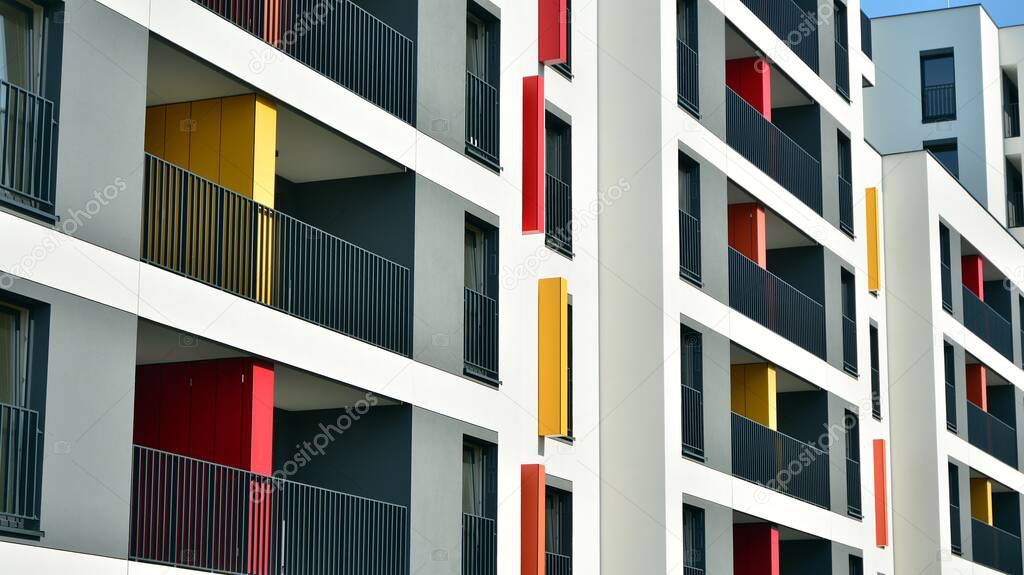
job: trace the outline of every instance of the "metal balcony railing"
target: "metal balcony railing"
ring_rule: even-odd
[[[837,177],[839,205],[839,219],[840,229],[850,236],[854,236],[854,225],[853,204],[852,183],[841,175]]]
[[[729,303],[731,307],[767,328],[823,359],[825,358],[825,320],[824,307],[819,303],[737,251],[729,247]]]
[[[962,543],[960,517],[960,506],[951,504],[950,509],[951,541],[951,552],[958,555],[962,554]]]
[[[683,454],[688,457],[702,461],[705,459],[704,440],[703,392],[682,384],[682,433]]]
[[[677,40],[677,91],[679,105],[683,107],[695,115],[699,115],[699,56],[695,48],[689,46],[681,40]]]
[[[835,72],[836,76],[835,89],[840,95],[849,100],[850,96],[850,84],[849,53],[847,47],[836,41],[835,44]]]
[[[928,122],[951,120],[956,118],[956,102],[955,83],[944,84],[924,87],[922,90],[922,107],[923,121]]]
[[[869,59],[873,58],[872,24],[871,19],[862,10],[860,14],[861,30],[861,45],[862,51]]]
[[[572,227],[572,191],[570,185],[558,178],[550,174],[546,174],[545,196],[546,244],[550,247],[570,257],[573,255]]]
[[[232,468],[136,445],[134,451],[129,554],[132,560],[198,570],[241,575],[289,575],[297,573],[356,573],[368,575],[401,575],[409,573],[409,521],[406,507]]]
[[[499,150],[500,140],[499,115],[499,93],[496,87],[467,70],[466,98],[466,140],[467,150],[494,167],[500,166]]]
[[[407,356],[411,353],[411,270],[231,191],[155,156],[146,155],[143,219],[142,260],[338,332]]]
[[[818,72],[818,26],[814,14],[807,12],[792,0],[743,0],[744,4],[780,39],[785,43],[814,71]]]
[[[0,528],[37,529],[41,511],[40,491],[41,435],[39,413],[33,410],[0,403]]]
[[[857,329],[855,320],[849,317],[844,314],[842,318],[843,350],[843,364],[846,371],[856,375],[858,371]]]
[[[496,300],[469,288],[465,288],[465,307],[464,360],[466,373],[494,383],[498,383],[498,304]]]
[[[462,535],[462,575],[497,575],[497,544],[496,521],[491,519],[470,514],[463,514]]]
[[[818,214],[822,214],[822,184],[820,163],[778,127],[772,123],[740,96],[727,87],[727,143],[749,161]]]
[[[689,566],[683,566],[683,575],[705,575],[705,570],[701,568],[697,567]]]
[[[947,428],[949,431],[956,432],[958,427],[957,424],[956,399],[956,393],[955,384],[948,381],[945,384],[945,396],[946,418]]]
[[[732,472],[736,476],[815,505],[828,509],[830,504],[829,483],[829,453],[732,412]]]
[[[971,532],[972,538],[973,561],[1010,575],[1021,575],[1022,569],[1021,543],[1019,537],[1001,529],[972,518],[971,523],[972,528]]]
[[[860,462],[846,457],[847,509],[848,515],[855,518],[862,518],[862,513],[861,481],[860,472]]]
[[[1004,138],[1011,138],[1018,137],[1021,135],[1020,128],[1020,106],[1019,102],[1009,102],[1004,105]]]
[[[871,371],[871,380],[872,398],[871,403],[872,411],[872,415],[875,419],[880,420],[882,415],[881,410],[880,387],[880,373],[878,368],[872,366]]]
[[[699,219],[687,213],[683,210],[679,210],[680,246],[680,276],[698,285],[702,283],[701,230],[701,223]]]
[[[56,126],[54,119],[54,104],[49,100],[7,82],[0,80],[0,171],[0,200],[17,208],[50,219],[54,217],[55,196]]]
[[[949,264],[945,262],[941,262],[941,267],[940,274],[941,280],[942,302],[943,308],[951,314],[953,310],[952,295],[952,279],[951,268]]]
[[[979,298],[969,289],[969,288],[963,286],[963,310],[965,326],[971,331],[1008,359],[1013,360],[1012,326],[1010,322]]]
[[[192,0],[198,4],[231,22],[289,56],[403,120],[412,124],[415,114],[416,47],[413,41],[350,0],[276,0],[270,3],[266,0]]]
[[[968,439],[970,443],[1016,470],[1018,461],[1017,452],[1017,433],[1015,428],[983,410],[972,402],[967,400]]]
[[[545,556],[546,570],[546,575],[571,575],[572,571],[572,557],[549,552],[546,552]]]

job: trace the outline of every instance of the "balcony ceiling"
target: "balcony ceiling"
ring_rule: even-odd
[[[812,104],[815,102],[787,76],[780,71],[778,67],[773,65],[771,71],[772,108],[779,108]],[[741,33],[731,26],[726,26],[726,60],[740,59],[758,56],[764,57],[763,53],[756,49]]]
[[[820,391],[820,388],[813,385],[785,370],[776,366],[776,391],[779,393],[813,391]],[[730,365],[739,365],[761,363],[767,362],[767,360],[756,354],[742,347],[735,345],[731,346]]]
[[[817,245],[815,241],[773,211],[766,208],[766,246],[768,250],[796,247],[809,247]],[[727,187],[727,201],[729,205],[756,202],[756,198],[748,192],[730,180]],[[800,203],[797,199],[792,197],[793,202]]]

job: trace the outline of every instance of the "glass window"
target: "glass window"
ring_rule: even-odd
[[[26,405],[27,400],[25,372],[25,368],[27,357],[27,337],[24,331],[27,320],[26,314],[21,310],[0,305],[0,403],[22,407]]]
[[[482,447],[470,444],[464,444],[463,451],[463,513],[482,517],[484,513],[484,451]]]
[[[959,178],[958,153],[958,145],[956,139],[925,142],[923,145],[924,149],[930,151],[935,158],[948,170],[957,178]]]
[[[924,87],[933,87],[954,84],[955,80],[954,58],[953,53],[949,52],[941,54],[922,57],[922,80]]]
[[[922,122],[931,122],[955,120],[957,115],[956,109],[955,69],[953,51],[949,49],[921,54],[921,78]]]
[[[572,557],[572,494],[549,486],[546,490],[545,544],[547,553],[568,557]]]
[[[3,54],[0,58],[0,79],[28,90],[33,90],[33,63],[34,59],[33,50],[33,11],[28,7],[13,0],[0,0],[0,46],[3,50]]]
[[[703,509],[689,505],[684,505],[683,522],[684,534],[684,567],[697,569],[703,572],[705,568],[705,513]]]
[[[700,217],[700,191],[699,164],[691,159],[681,155],[679,163],[679,195],[680,209],[689,215],[699,219]]]
[[[486,295],[486,236],[482,230],[467,223],[465,231],[465,287],[482,294]]]
[[[468,15],[467,22],[466,42],[467,50],[466,54],[467,60],[467,70],[479,78],[486,81],[488,77],[487,28],[485,23],[479,18],[473,15]]]

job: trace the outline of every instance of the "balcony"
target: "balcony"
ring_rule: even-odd
[[[55,204],[56,124],[54,117],[54,104],[47,99],[0,79],[0,127],[3,131],[0,152],[0,200],[15,209],[50,220],[54,219]]]
[[[38,531],[41,510],[40,493],[40,477],[42,454],[40,420],[38,411],[0,403],[0,531],[8,531],[29,533]]]
[[[969,443],[991,455],[1016,470],[1018,461],[1017,450],[1017,433],[1015,428],[982,409],[970,401],[967,401],[968,429],[968,435]]]
[[[294,59],[408,123],[412,123],[415,113],[416,46],[412,40],[359,6],[351,0],[335,0],[326,11],[318,0],[278,0],[272,3],[261,0],[239,0],[232,2],[217,0],[193,0],[198,4],[231,22]],[[323,13],[323,17],[310,17]]]
[[[956,119],[956,97],[955,84],[949,83],[922,87],[922,117],[924,122],[934,122],[952,120]]]
[[[822,305],[768,270],[761,267],[736,250],[729,248],[729,303],[732,308],[760,324],[821,358],[825,359],[825,313]]]
[[[679,105],[694,115],[699,116],[699,59],[698,52],[681,40],[677,40],[677,92]]]
[[[847,47],[836,41],[835,46],[836,81],[835,86],[836,91],[846,100],[850,100],[850,84],[849,53]]]
[[[467,71],[466,86],[466,103],[467,109],[466,139],[467,153],[477,157],[491,167],[497,168],[500,164],[499,152],[500,140],[500,131],[499,94],[496,87],[471,72]]]
[[[699,219],[683,210],[679,210],[680,242],[680,264],[679,268],[681,277],[698,285],[702,285],[701,246],[701,223]]]
[[[971,523],[971,530],[973,554],[973,561],[999,571],[1013,575],[1020,575],[1022,571],[1021,543],[1019,537],[1001,529],[972,518]]]
[[[820,163],[780,128],[765,117],[731,89],[726,87],[727,142],[732,148],[780,185],[817,213],[822,214],[822,184]]]
[[[963,309],[965,326],[971,331],[1008,359],[1013,361],[1013,355],[1012,328],[1010,322],[978,297],[965,285],[962,290],[963,294]]]
[[[498,304],[495,299],[469,288],[465,288],[464,300],[465,312],[464,357],[466,374],[474,376],[494,384],[498,384]]]
[[[142,259],[146,262],[385,349],[407,356],[411,355],[412,319],[411,298],[412,280],[409,269],[287,215],[267,207],[148,153],[145,158]]]
[[[830,501],[829,488],[829,453],[732,412],[732,471],[734,475],[773,490],[821,507],[828,509]],[[796,474],[789,469],[796,464],[801,470]]]
[[[545,243],[551,248],[568,257],[573,257],[572,224],[572,194],[571,187],[568,183],[549,173],[545,180]]]
[[[462,529],[462,575],[497,575],[497,544],[496,521],[492,519],[464,513]]]
[[[819,64],[817,20],[814,13],[806,11],[793,0],[743,0],[744,4],[781,40],[789,46],[796,54],[802,60],[813,70],[817,73]]]
[[[305,572],[314,564],[319,572],[359,573],[369,575],[403,574],[409,572],[409,519],[406,507],[219,465],[136,445],[132,470],[130,556],[132,560],[191,569],[241,575],[253,573],[282,575]]]

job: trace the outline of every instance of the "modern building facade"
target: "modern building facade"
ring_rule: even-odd
[[[1015,239],[1011,166],[1020,182],[1019,138],[1009,134],[1017,75],[1015,29],[997,30],[978,7],[935,13],[973,34],[915,44],[895,25],[934,15],[868,20],[856,0],[663,0],[651,3],[559,0],[0,0],[0,338],[0,571],[11,572],[447,575],[654,573],[766,575],[1020,571],[1022,366],[1020,245]],[[907,58],[920,61],[923,121],[884,109]],[[941,129],[988,155],[957,176]],[[1004,76],[996,106],[971,97],[968,83]]]

